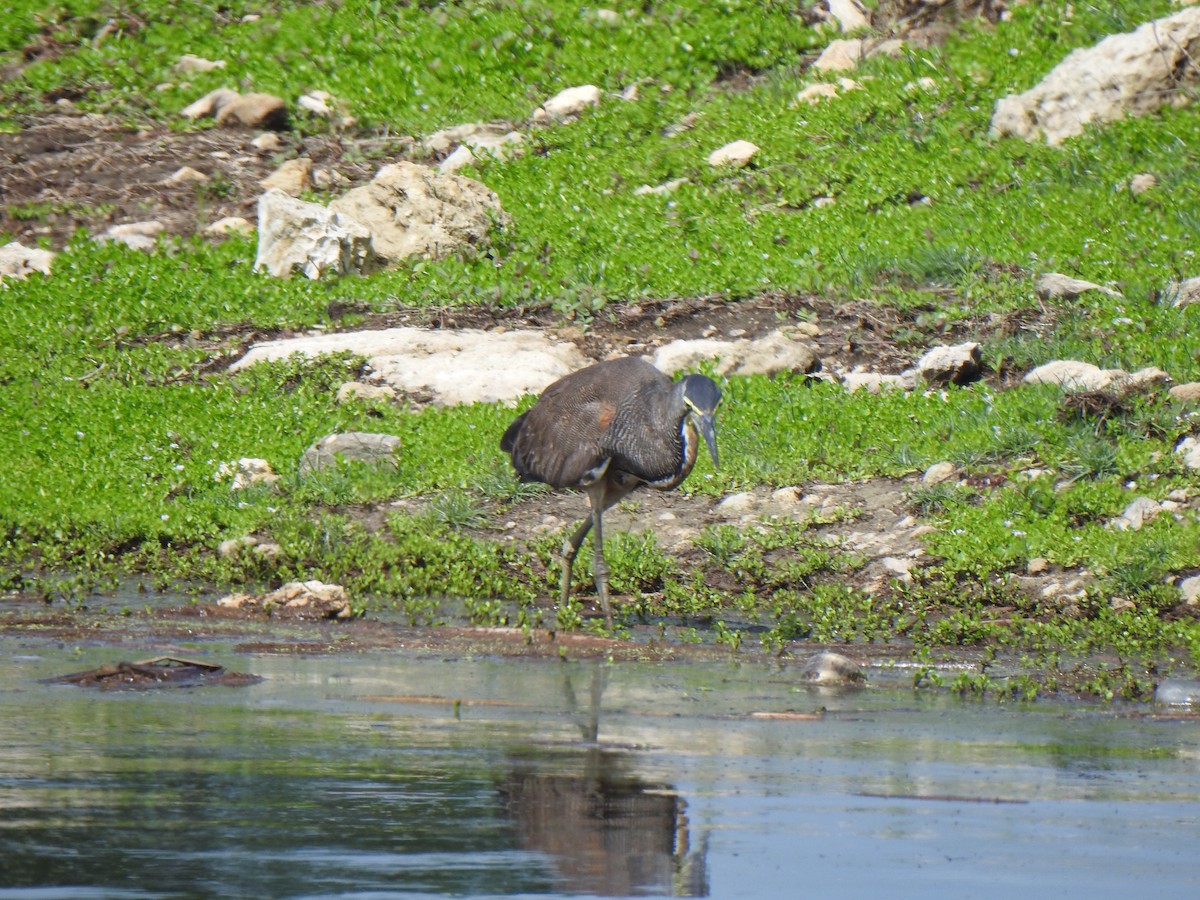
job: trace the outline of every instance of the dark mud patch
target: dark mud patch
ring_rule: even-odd
[[[18,133],[0,135],[0,230],[25,243],[47,238],[56,249],[68,243],[79,228],[98,235],[114,224],[151,220],[162,222],[168,235],[191,236],[223,217],[240,216],[255,222],[257,201],[263,190],[260,182],[287,159],[306,155],[318,167],[335,168],[347,181],[340,191],[369,181],[385,157],[401,155],[412,140],[283,134],[280,150],[261,152],[251,144],[258,132],[224,128],[180,132],[158,125],[131,127],[93,115],[49,115],[31,122]],[[183,166],[193,168],[210,178],[205,184],[174,184],[168,179]]]
[[[574,660],[596,659],[656,662],[806,658],[826,648],[861,660],[904,658],[903,642],[883,648],[806,644],[770,657],[748,645],[736,652],[681,622],[631,623],[618,639],[584,631],[566,632],[544,628],[482,627],[453,622],[422,627],[388,620],[380,613],[344,621],[281,619],[204,602],[124,613],[78,607],[70,612],[12,598],[0,605],[0,638],[15,639],[21,647],[53,646],[140,648],[176,658],[223,645],[238,654],[317,656],[383,651],[450,658],[484,657]],[[96,677],[119,678],[119,671]],[[74,673],[81,683],[90,673]],[[601,621],[598,609],[590,618]]]

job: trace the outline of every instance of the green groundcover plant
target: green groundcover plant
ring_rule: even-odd
[[[1188,105],[1091,129],[1057,147],[988,135],[995,101],[1033,85],[1070,50],[1174,10],[1167,2],[1016,4],[998,24],[965,17],[942,45],[867,59],[836,98],[810,106],[795,96],[823,77],[808,65],[832,37],[790,2],[611,3],[611,16],[575,3],[512,0],[448,3],[315,2],[307,4],[20,2],[0,22],[0,58],[14,73],[0,85],[0,131],[21,131],[68,96],[78,112],[183,130],[215,127],[180,119],[181,108],[222,85],[294,97],[326,89],[360,132],[424,134],[465,120],[525,120],[551,94],[578,83],[599,85],[605,100],[572,124],[533,130],[521,157],[478,161],[465,172],[495,190],[513,221],[487,249],[344,280],[276,280],[253,272],[253,240],[167,239],[149,256],[79,234],[56,259],[52,276],[0,281],[0,578],[7,589],[74,598],[133,574],[151,585],[264,586],[299,577],[345,582],[363,609],[397,604],[416,622],[443,622],[449,610],[480,621],[576,627],[577,610],[548,611],[540,601],[561,535],[521,548],[499,542],[493,523],[528,494],[510,478],[496,443],[513,410],[488,404],[442,409],[335,399],[336,386],[360,373],[360,358],[265,363],[231,375],[221,363],[241,332],[354,325],[364,315],[435,305],[542,306],[584,327],[638,300],[700,295],[731,303],[772,291],[888,307],[905,316],[915,357],[948,324],[1035,316],[1046,328],[992,332],[983,348],[993,376],[967,388],[876,395],[796,378],[724,378],[721,471],[700,465],[685,489],[703,493],[909,475],[946,459],[977,479],[912,492],[911,510],[935,526],[925,544],[933,563],[908,585],[872,597],[849,586],[862,560],[815,537],[816,524],[767,523],[752,535],[710,531],[697,540],[702,566],[684,567],[647,535],[614,537],[613,586],[631,598],[631,616],[683,618],[733,645],[784,649],[797,640],[897,642],[923,661],[976,646],[1030,660],[1044,686],[1068,685],[1105,696],[1143,694],[1153,672],[1200,663],[1200,626],[1180,602],[1176,581],[1200,571],[1196,476],[1173,450],[1200,429],[1194,409],[1154,391],[1121,400],[1105,415],[1069,407],[1056,387],[1011,387],[999,376],[1062,357],[1131,370],[1156,365],[1178,383],[1200,379],[1193,307],[1175,307],[1174,283],[1200,274],[1200,110]],[[301,478],[297,460],[316,437],[350,429],[398,434],[404,450],[394,471],[345,466]],[[1026,598],[1013,586],[1033,558],[1095,576],[1069,611]],[[1060,272],[1112,287],[1068,301],[1039,300],[1032,285],[1045,272]],[[281,480],[234,494],[221,466],[240,457],[267,458]],[[1184,504],[1139,530],[1115,530],[1107,524],[1137,495]],[[220,541],[257,532],[280,544],[279,555],[217,557]],[[706,155],[736,138],[761,147],[750,168],[711,168]],[[1038,685],[981,671],[952,687],[1026,696]],[[355,512],[405,498],[425,501],[418,513],[389,515],[384,530],[367,531]],[[183,82],[174,65],[185,52],[227,63]],[[1095,652],[1119,659],[1068,679],[1069,662]],[[1129,180],[1146,171],[1159,179],[1152,192],[1132,193]],[[669,194],[638,195],[635,188],[685,179]],[[52,210],[27,206],[9,215],[32,221]],[[297,119],[295,129],[329,129],[326,121]]]

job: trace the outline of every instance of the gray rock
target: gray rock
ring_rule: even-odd
[[[788,506],[797,504],[802,502],[804,498],[803,490],[797,486],[792,485],[780,488],[774,491],[771,496],[772,501],[783,506]]]
[[[906,45],[903,40],[896,38],[890,38],[874,42],[869,44],[866,54],[866,58],[870,59],[878,56],[885,56],[891,58],[900,58],[905,52]]]
[[[476,157],[470,148],[465,145],[460,145],[441,162],[437,168],[440,173],[447,174],[455,173],[476,161]]]
[[[370,464],[383,464],[395,467],[397,463],[396,457],[400,450],[400,438],[394,435],[358,432],[347,432],[328,435],[319,439],[306,450],[299,461],[298,473],[302,476],[336,464],[340,460]]]
[[[1200,277],[1196,277],[1177,282],[1170,283],[1166,289],[1166,296],[1171,299],[1173,307],[1183,307],[1200,302]]]
[[[272,190],[261,196],[258,205],[258,245],[254,269],[258,271],[264,270],[275,277],[288,277],[296,270],[314,281],[329,271],[335,274],[362,274],[374,267],[375,259],[371,234],[365,226],[348,216],[318,204],[298,200],[281,191]]]
[[[314,169],[312,173],[312,183],[314,188],[318,190],[325,191],[330,190],[335,187],[343,186],[347,183],[347,179],[339,171],[322,167]]]
[[[406,162],[384,166],[371,182],[331,202],[329,209],[359,222],[369,230],[375,254],[388,263],[411,257],[443,258],[465,245],[485,245],[494,224],[505,225],[509,220],[496,194],[477,181],[453,174],[442,174],[429,167]]]
[[[1200,440],[1190,436],[1182,439],[1177,445],[1175,449],[1175,453],[1183,458],[1181,459],[1187,467],[1193,470],[1200,470]]]
[[[1195,606],[1200,605],[1200,574],[1183,579],[1178,585],[1183,602],[1189,606]]]
[[[524,136],[514,131],[493,142],[465,142],[459,146],[439,164],[438,171],[444,174],[451,174],[481,159],[507,159],[519,156]]]
[[[1112,528],[1123,531],[1137,531],[1157,517],[1162,511],[1158,502],[1146,497],[1137,497],[1129,503],[1121,515],[1109,523]]]
[[[799,673],[803,680],[822,685],[861,685],[867,680],[861,667],[854,661],[840,654],[825,651],[816,654],[804,662]]]
[[[992,135],[1015,135],[1031,141],[1043,137],[1051,145],[1082,133],[1088,124],[1109,122],[1153,112],[1166,103],[1187,103],[1189,90],[1200,78],[1195,61],[1200,54],[1200,8],[1190,8],[1146,24],[1129,33],[1109,36],[1092,47],[1074,50],[1037,85],[1022,94],[1005,97],[996,102],[992,120]]]
[[[189,166],[183,166],[165,179],[163,179],[159,184],[168,185],[181,185],[194,186],[208,183],[211,180],[209,176],[198,170]]]
[[[884,571],[891,576],[904,583],[911,583],[913,579],[911,571],[916,564],[916,560],[906,559],[890,556],[881,557],[879,562]]]

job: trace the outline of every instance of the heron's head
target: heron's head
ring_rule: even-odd
[[[714,416],[722,398],[720,389],[714,381],[706,376],[693,374],[686,376],[680,381],[682,396],[689,417],[699,434],[704,438],[715,466],[718,464]]]

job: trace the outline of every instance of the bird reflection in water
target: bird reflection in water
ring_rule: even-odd
[[[581,710],[569,673],[564,675],[564,689],[569,707],[576,716],[583,738],[580,754],[566,757],[559,753],[543,758],[532,756],[512,770],[498,787],[504,807],[516,830],[522,849],[549,855],[565,890],[608,896],[650,895],[708,896],[704,837],[692,849],[685,801],[669,784],[649,782],[627,771],[628,754],[599,744],[599,713],[608,671],[602,664],[591,668],[588,700]]]

